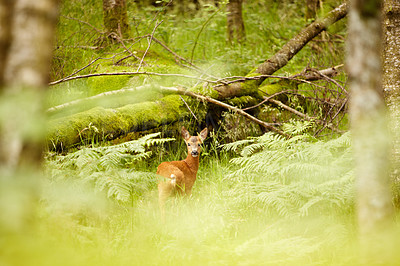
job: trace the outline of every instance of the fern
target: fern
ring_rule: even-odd
[[[157,138],[161,133],[153,133],[145,136],[139,139],[112,146],[85,148],[63,156],[58,156],[54,162],[60,171],[53,171],[52,178],[70,178],[74,176],[80,181],[92,184],[96,190],[105,192],[107,196],[121,203],[128,203],[135,197],[142,195],[149,187],[154,185],[155,179],[154,173],[136,171],[133,169],[127,169],[139,161],[149,158],[152,152],[146,149],[154,145],[159,145],[175,139],[167,138]]]
[[[249,142],[231,143],[224,149],[235,149],[240,156],[232,159],[231,162],[235,167],[232,173],[228,175],[229,179],[236,181],[236,185],[229,191],[229,195],[236,195],[238,203],[249,205],[256,203],[261,207],[284,216],[295,214],[303,216],[308,215],[311,210],[323,210],[327,208],[335,208],[340,211],[352,211],[354,198],[353,187],[353,178],[350,133],[345,133],[341,137],[328,141],[317,141],[306,133],[301,133],[306,131],[312,124],[304,125],[286,125],[284,128],[294,134],[300,132],[300,135],[296,135],[289,139],[270,133],[265,134],[257,138],[252,138]]]

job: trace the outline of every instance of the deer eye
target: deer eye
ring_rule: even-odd
[[[200,147],[200,144],[198,144],[198,147]]]
[[[191,146],[189,142],[188,145],[189,146]]]

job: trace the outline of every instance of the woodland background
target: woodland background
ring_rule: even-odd
[[[217,1],[195,0],[191,1],[71,0],[58,1],[0,0],[0,175],[0,265],[42,265],[46,264],[77,265],[255,265],[318,265],[394,264],[400,259],[396,251],[399,229],[398,124],[399,57],[400,5],[397,1],[352,1],[340,3],[328,0],[285,1]],[[191,199],[173,198],[167,203],[167,219],[163,222],[158,211],[155,173],[158,163],[186,158],[186,149],[179,132],[183,125],[193,134],[208,126],[210,133],[204,145],[197,179]]]

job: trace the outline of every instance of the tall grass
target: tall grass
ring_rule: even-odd
[[[161,160],[178,159],[174,153],[160,159],[156,153],[150,155],[151,145],[162,146],[166,140],[156,140],[154,135],[123,145],[85,149],[63,156],[47,158],[46,177],[41,184],[40,200],[26,207],[31,208],[29,220],[23,220],[19,230],[3,230],[0,253],[0,262],[4,265],[224,265],[356,265],[360,263],[355,220],[350,138],[348,134],[329,141],[319,141],[302,132],[308,125],[295,125],[285,129],[295,135],[292,139],[288,140],[269,134],[224,146],[223,150],[214,144],[207,146],[201,159],[201,165],[191,198],[171,198],[167,203],[166,220],[162,220],[158,209],[155,168]],[[11,209],[2,208],[3,218],[9,225],[19,220],[10,214]],[[119,187],[128,188],[128,194],[114,194]],[[390,262],[395,263],[398,258],[395,254]],[[218,161],[212,154],[218,151]],[[386,245],[396,245],[394,239]],[[15,200],[9,192],[8,200]],[[135,178],[144,173],[145,178]],[[98,182],[106,184],[99,187]]]
[[[33,186],[34,193],[27,194],[25,179],[0,178],[0,265],[356,265],[360,263],[355,219],[351,147],[349,134],[330,140],[318,140],[306,133],[311,123],[287,125],[284,130],[293,137],[288,140],[271,133],[221,146],[218,133],[213,135],[201,157],[201,164],[191,198],[171,198],[167,203],[166,220],[162,220],[158,209],[155,170],[160,161],[184,159],[184,148],[179,139],[176,146],[168,146],[170,139],[158,139],[152,135],[120,145],[84,147],[77,151],[62,155],[48,154],[40,184]],[[134,37],[150,33],[156,19],[165,19],[154,35],[180,54],[189,58],[197,33],[211,14],[218,11],[198,39],[193,61],[219,75],[243,74],[273,54],[304,25],[300,1],[245,1],[244,9],[247,37],[246,44],[227,47],[225,40],[225,14],[214,7],[203,9],[198,13],[183,19],[172,13],[159,12],[153,7],[142,8],[131,1],[129,9]],[[79,1],[64,1],[58,29],[58,48],[55,55],[53,78],[60,78],[72,73],[95,58],[106,57],[124,50],[117,44],[103,49],[93,50],[83,46],[98,45],[99,34],[93,28],[70,17],[88,22],[98,29],[102,29],[100,1],[91,0]],[[298,71],[308,64],[315,66],[330,66],[341,62],[343,43],[331,46],[332,53],[321,55],[308,46],[281,73]],[[49,105],[88,96],[91,82],[80,81],[62,85],[49,96]],[[150,67],[163,71],[171,71],[168,53],[154,45],[155,58],[149,57]],[[99,63],[85,69],[84,73],[109,69],[113,59],[100,59]],[[326,38],[345,34],[340,24]],[[146,42],[139,42],[132,48],[140,53],[146,48]],[[328,39],[321,39],[321,45],[325,48],[332,44]],[[394,254],[392,262],[396,263],[400,257]],[[130,61],[124,69],[131,67],[136,61]],[[399,241],[394,240],[386,245],[395,245]]]

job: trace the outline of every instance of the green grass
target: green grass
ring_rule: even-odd
[[[243,132],[230,132],[234,124],[225,121],[238,121],[234,114],[224,113],[226,134],[214,132],[206,143],[192,198],[172,198],[167,202],[166,219],[162,221],[158,208],[155,171],[161,161],[178,160],[185,158],[185,147],[179,137],[173,142],[152,135],[138,140],[112,146],[105,143],[96,143],[65,154],[47,154],[44,172],[36,175],[26,172],[15,178],[5,176],[0,179],[0,265],[360,265],[370,265],[380,260],[392,265],[399,261],[399,255],[391,255],[386,258],[361,253],[358,242],[350,134],[324,140],[314,138],[306,132],[315,125],[311,123],[289,123],[283,129],[294,136],[290,141],[270,133],[226,145],[221,148],[220,144],[254,134],[255,129],[248,125],[242,128]],[[288,40],[307,24],[303,18],[303,1],[245,1],[244,10],[247,39],[244,45],[226,46],[225,14],[220,10],[205,27],[199,37],[194,55],[194,62],[217,76],[243,75],[272,55]],[[52,72],[52,79],[64,78],[99,57],[103,58],[80,73],[123,71],[136,71],[138,62],[130,58],[124,66],[114,66],[113,62],[124,56],[122,47],[118,44],[95,50],[86,47],[99,45],[100,35],[89,26],[69,17],[85,21],[102,31],[101,2],[92,0],[63,1],[57,35],[57,45]],[[202,8],[199,12],[182,17],[173,12],[160,12],[153,21],[159,9],[130,2],[128,8],[133,38],[151,33],[157,19],[165,20],[158,28],[155,35],[180,55],[190,59],[197,34],[209,17],[216,11],[215,7]],[[46,103],[48,107],[122,87],[156,83],[165,86],[179,85],[192,86],[196,81],[179,79],[141,76],[128,79],[112,79],[80,80],[61,84],[50,89]],[[307,46],[284,68],[277,74],[294,74],[309,66],[321,68],[343,63],[345,45],[338,36],[346,36],[344,22],[339,22],[314,44],[328,52],[321,53],[313,46]],[[154,43],[145,61],[149,63],[143,70],[165,73],[191,73],[175,64],[172,56]],[[381,247],[398,247],[399,222],[395,221],[397,227]],[[143,39],[131,47],[140,58],[148,44]],[[309,85],[301,85],[299,89],[309,96],[317,95]],[[123,98],[127,101],[140,100],[146,96],[134,94]],[[164,138],[173,126],[167,125],[160,136]],[[120,101],[114,98],[108,104],[114,106]],[[324,1],[324,13],[328,10],[329,1]],[[338,78],[343,83],[347,78],[343,75]],[[196,121],[186,122],[194,127]]]
[[[353,189],[344,189],[353,185],[352,174],[350,135],[328,141],[317,141],[302,131],[306,130],[307,125],[286,126],[287,132],[297,132],[295,139],[287,140],[270,134],[228,145],[223,150],[211,143],[206,147],[191,198],[171,198],[167,203],[166,220],[162,220],[158,209],[155,168],[163,160],[181,159],[186,154],[166,153],[159,157],[157,152],[166,140],[157,140],[154,134],[139,140],[116,146],[88,148],[62,156],[48,158],[45,174],[40,186],[36,184],[2,180],[2,202],[11,202],[7,209],[2,206],[0,264],[6,265],[255,265],[362,265],[357,238],[357,228],[354,210]],[[370,264],[371,260],[382,259],[394,264],[398,255],[389,258],[373,257],[363,258]],[[388,247],[398,243],[395,230],[392,239],[387,240]],[[29,201],[29,194],[38,199]],[[273,202],[266,200],[265,195],[269,195]],[[262,163],[255,167],[255,159]],[[145,171],[148,177],[140,178]],[[218,160],[213,154],[218,150]],[[274,191],[278,184],[280,193]],[[36,193],[29,192],[36,187]],[[131,189],[124,193],[126,186]]]
[[[164,141],[157,140],[154,135],[122,145],[83,149],[74,153],[47,159],[45,175],[40,185],[3,179],[1,185],[2,203],[9,202],[8,208],[2,205],[0,256],[0,265],[350,265],[373,264],[371,260],[384,260],[390,264],[398,261],[398,254],[388,258],[376,257],[364,257],[359,248],[352,190],[344,189],[348,185],[352,186],[351,169],[349,135],[328,141],[318,141],[301,132],[307,125],[286,126],[287,132],[297,132],[298,136],[291,140],[285,140],[269,134],[225,146],[223,150],[210,144],[205,151],[191,198],[171,198],[167,203],[166,219],[162,220],[158,209],[156,181],[150,174],[145,178],[138,178],[137,167],[142,171],[154,174],[156,166],[163,160],[180,159],[185,156],[184,151],[179,155],[171,151],[159,157],[157,152]],[[127,185],[134,189],[127,194],[116,195],[114,186]],[[278,200],[277,204],[264,201],[262,195],[269,194]],[[254,163],[245,163],[257,158],[265,164],[250,170]],[[396,232],[393,230],[393,239],[388,240],[387,247],[396,246]],[[115,182],[99,186],[99,180],[114,180]],[[277,195],[273,189],[277,184],[281,185],[280,189],[282,193]],[[324,198],[310,204],[311,196]],[[218,149],[218,159],[212,154]],[[278,211],[286,206],[287,212]],[[32,188],[36,188],[36,193],[31,194]],[[151,149],[154,155],[146,155]],[[37,198],[29,201],[29,195]]]

